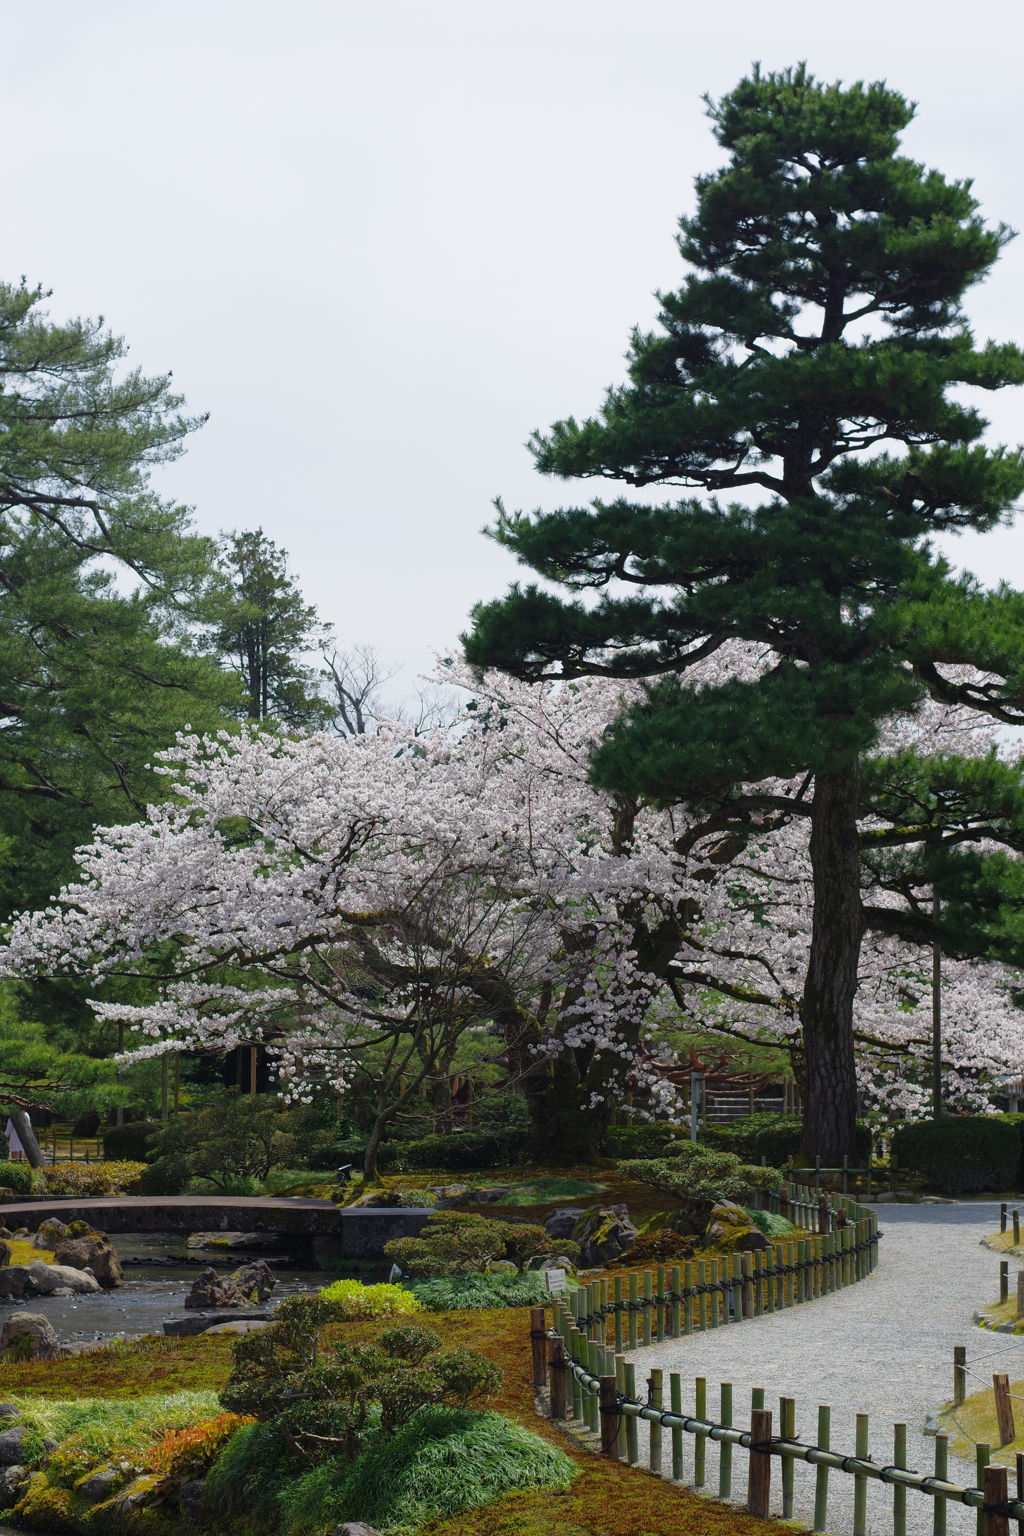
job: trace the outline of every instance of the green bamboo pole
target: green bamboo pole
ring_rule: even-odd
[[[589,1376],[595,1377],[599,1376],[599,1363],[597,1357],[597,1343],[590,1339],[584,1339],[584,1366]],[[585,1389],[585,1420],[587,1428],[592,1432],[596,1431],[598,1406],[596,1396],[591,1390]]]
[[[642,1337],[644,1347],[650,1346],[652,1339],[652,1322],[653,1278],[651,1270],[645,1270],[643,1277],[643,1296],[646,1304],[643,1309],[642,1328]]]
[[[720,1444],[719,1475],[719,1498],[726,1501],[731,1497],[732,1487],[732,1445],[724,1442]],[[733,1427],[732,1415],[733,1411],[733,1392],[731,1383],[720,1383],[720,1413],[719,1420],[722,1426],[728,1428]]]
[[[665,1335],[665,1266],[658,1266],[657,1271],[656,1302],[656,1340],[659,1344],[664,1341]]]
[[[680,1313],[681,1273],[679,1266],[673,1266],[671,1273],[672,1302],[671,1307],[671,1337],[676,1340],[680,1335]]]
[[[631,1272],[628,1278],[628,1297],[629,1301],[628,1322],[628,1347],[631,1352],[636,1350],[638,1346],[638,1333],[637,1328],[638,1278],[635,1272]]]
[[[649,1467],[652,1472],[660,1474],[662,1467],[662,1425],[653,1419],[649,1424]],[[663,1409],[663,1371],[659,1368],[651,1368],[651,1406],[660,1411]]]
[[[753,1293],[754,1297],[753,1316],[762,1316],[764,1308],[764,1300],[763,1289],[766,1254],[765,1250],[755,1250],[752,1256],[754,1279]]]
[[[853,1536],[867,1536],[867,1476],[858,1473],[854,1480],[854,1503]],[[856,1414],[855,1456],[859,1460],[867,1460],[869,1453],[869,1423],[868,1414]]]
[[[737,1323],[743,1320],[744,1311],[743,1302],[743,1278],[742,1263],[739,1254],[733,1254],[731,1260],[731,1280],[732,1322]]]
[[[672,1440],[672,1476],[674,1481],[682,1481],[684,1475],[683,1452],[683,1430],[674,1425],[671,1430]],[[679,1373],[670,1373],[670,1406],[673,1416],[682,1417],[682,1401],[681,1378]]]
[[[625,1416],[627,1448],[627,1458],[630,1465],[636,1465],[638,1461],[638,1445],[637,1420],[635,1416]],[[625,1367],[626,1387],[625,1396],[631,1400],[636,1398],[635,1368],[632,1363],[627,1362]]]
[[[583,1397],[582,1388],[575,1372],[571,1372],[572,1400],[572,1415],[574,1420],[583,1421]],[[580,1344],[582,1336],[576,1327],[571,1330],[570,1349],[571,1358],[577,1361],[580,1357]]]
[[[606,1277],[599,1281],[599,1304],[602,1315],[598,1327],[598,1337],[603,1345],[607,1345],[609,1292],[609,1283]]]
[[[704,1331],[707,1325],[706,1318],[706,1296],[701,1289],[696,1300],[698,1321],[697,1326],[700,1331]],[[698,1287],[703,1287],[706,1283],[708,1265],[703,1261],[697,1261],[697,1281]]]
[[[819,1466],[816,1470],[813,1532],[817,1533],[826,1532],[828,1485],[828,1467]],[[826,1450],[830,1450],[830,1406],[820,1405],[818,1411],[817,1436],[817,1447]]]
[[[784,1277],[785,1295],[785,1307],[792,1307],[795,1303],[795,1293],[796,1275],[791,1272]],[[796,1257],[795,1243],[791,1242],[785,1243],[786,1265],[790,1268],[794,1265]]]
[[[792,1519],[794,1499],[794,1479],[795,1463],[792,1457],[781,1457],[781,1473],[783,1508],[783,1519]],[[796,1438],[795,1423],[795,1399],[787,1397],[780,1397],[779,1432],[783,1439],[792,1440]]]
[[[684,1286],[687,1292],[683,1306],[684,1336],[691,1336],[694,1330],[694,1297],[689,1293],[694,1283],[695,1267],[692,1261],[686,1261],[683,1268],[684,1280]]]
[[[774,1314],[776,1307],[776,1285],[777,1249],[773,1244],[765,1253],[767,1274],[766,1289],[766,1301],[768,1313]]]
[[[935,1454],[934,1475],[937,1480],[946,1481],[948,1474],[948,1437],[945,1433],[935,1436]],[[933,1536],[946,1536],[946,1499],[940,1496],[933,1498]]]
[[[893,1490],[893,1536],[906,1536],[906,1497],[907,1491],[905,1487],[895,1483]],[[894,1425],[894,1451],[893,1466],[906,1469],[907,1439],[906,1423]]]
[[[984,1486],[984,1471],[990,1461],[990,1446],[986,1444],[976,1444],[976,1486],[981,1490]],[[986,1536],[986,1521],[983,1509],[979,1507],[976,1514],[976,1528],[977,1536]]]
[[[700,1488],[705,1485],[706,1436],[698,1432],[695,1436],[694,1449],[694,1487]],[[698,1420],[707,1421],[706,1378],[697,1376],[695,1391],[695,1416]]]
[[[763,1388],[755,1387],[751,1393],[751,1411],[764,1411],[764,1400],[765,1394]]]
[[[616,1307],[614,1315],[615,1345],[616,1354],[622,1353],[623,1347],[623,1329],[621,1304],[622,1300],[622,1275],[616,1275],[614,1279],[614,1300]]]
[[[719,1324],[719,1313],[721,1292],[717,1288],[720,1277],[718,1260],[713,1259],[709,1262],[710,1278],[709,1284],[713,1287],[710,1294],[710,1328],[717,1328]]]

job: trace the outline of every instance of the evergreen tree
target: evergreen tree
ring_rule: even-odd
[[[0,284],[0,875],[0,914],[44,903],[71,874],[73,849],[90,836],[93,825],[135,818],[148,800],[162,798],[165,783],[149,766],[156,751],[172,742],[177,729],[220,726],[234,702],[234,683],[215,663],[197,655],[187,636],[193,604],[211,575],[214,547],[189,531],[187,509],[159,498],[148,485],[150,468],[176,456],[198,419],[183,417],[168,378],[119,373],[125,345],[92,320],[53,325],[41,311],[42,290]]]
[[[221,568],[226,578],[214,600],[211,645],[236,670],[245,690],[244,713],[253,721],[271,721],[290,729],[324,727],[334,713],[320,692],[317,672],[302,663],[298,656],[318,645],[324,631],[313,606],[307,605],[287,569],[287,555],[260,530],[231,533],[223,542]]]
[[[1024,850],[1024,797],[1019,770],[997,761],[880,756],[879,724],[931,697],[1024,724],[1024,595],[955,575],[927,541],[935,531],[991,528],[1005,519],[1024,486],[1022,454],[983,446],[984,423],[962,386],[995,389],[1024,381],[1024,355],[1013,345],[976,346],[962,312],[963,294],[989,271],[1011,231],[985,226],[968,182],[951,182],[897,152],[914,107],[886,85],[823,86],[803,69],[749,77],[708,111],[729,163],[697,181],[696,214],[681,221],[680,252],[692,268],[677,291],[661,296],[660,330],[633,336],[627,384],[610,390],[599,417],[563,420],[532,442],[541,473],[698,489],[703,495],[645,505],[622,498],[530,517],[500,511],[495,536],[549,583],[595,595],[581,602],[532,586],[477,608],[466,648],[470,662],[531,678],[603,675],[648,679],[645,702],[626,711],[593,756],[594,781],[622,796],[705,806],[719,837],[742,840],[795,815],[806,820],[814,879],[814,931],[802,1000],[807,1150],[828,1164],[853,1151],[856,1096],[852,1020],[862,936],[873,929],[959,953],[1018,954],[1020,864],[990,844]],[[684,684],[687,670],[737,641],[754,642],[769,661],[756,676],[722,675],[697,690]],[[718,494],[744,488],[744,502],[722,503]],[[942,920],[932,918],[932,892],[944,899]]]

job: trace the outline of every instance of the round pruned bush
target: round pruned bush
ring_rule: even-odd
[[[945,1193],[958,1194],[984,1190],[1006,1190],[1015,1187],[1020,1159],[1020,1140],[1015,1126],[999,1116],[943,1117],[937,1121],[919,1121],[899,1127],[893,1135],[893,1150],[901,1167],[919,1175],[930,1185]]]

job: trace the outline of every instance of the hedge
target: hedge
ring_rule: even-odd
[[[433,1136],[402,1144],[397,1149],[402,1169],[436,1169],[457,1170],[515,1166],[529,1161],[531,1143],[528,1135],[521,1132],[501,1133],[484,1133],[465,1132],[446,1135]]]
[[[893,1147],[900,1166],[923,1177],[927,1183],[946,1193],[957,1194],[983,1190],[995,1191],[1013,1188],[1016,1183],[1020,1158],[1020,1142],[1016,1126],[1001,1118],[979,1116],[975,1117],[947,1117],[937,1121],[921,1121],[899,1127],[893,1136]]]
[[[727,1124],[707,1126],[701,1133],[701,1139],[705,1144],[718,1150],[733,1152],[746,1162],[757,1165],[763,1156],[768,1166],[783,1167],[790,1156],[797,1158],[801,1152],[803,1128],[801,1117],[774,1112],[763,1112],[735,1120]],[[864,1122],[857,1122],[855,1134],[855,1165],[864,1167],[871,1150],[871,1129]]]
[[[660,1156],[667,1141],[688,1137],[688,1127],[672,1125],[662,1121],[610,1127],[605,1133],[600,1150],[607,1155],[616,1158],[647,1158]]]
[[[28,1195],[34,1193],[34,1183],[33,1170],[28,1162],[6,1160],[0,1170],[0,1187],[8,1189],[17,1195]]]
[[[152,1147],[149,1138],[155,1136],[164,1129],[163,1123],[146,1120],[141,1120],[106,1128],[103,1136],[104,1160],[145,1162]]]

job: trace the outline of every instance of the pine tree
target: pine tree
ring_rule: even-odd
[[[232,533],[223,541],[221,566],[226,578],[213,602],[214,629],[210,642],[211,648],[228,660],[242,681],[245,693],[244,711],[250,720],[275,722],[289,729],[325,727],[333,712],[319,690],[318,674],[300,660],[301,653],[315,647],[325,633],[313,606],[307,605],[287,569],[287,554],[259,529]]]
[[[697,489],[702,495],[644,505],[625,497],[529,517],[500,510],[494,535],[547,582],[592,595],[581,602],[532,585],[477,608],[466,648],[470,662],[530,679],[595,674],[648,679],[645,702],[627,711],[593,755],[594,781],[620,795],[705,806],[721,836],[750,839],[758,826],[797,816],[807,821],[815,894],[811,950],[802,1003],[807,1148],[828,1164],[853,1151],[856,1093],[852,1018],[860,944],[869,928],[943,946],[951,953],[1018,953],[1020,865],[990,844],[1024,849],[1024,798],[1019,771],[1001,762],[880,756],[879,724],[931,697],[1024,724],[1024,596],[1005,587],[987,593],[969,576],[956,577],[927,541],[937,531],[994,528],[1024,490],[1022,453],[983,445],[984,422],[962,387],[995,389],[1024,382],[1024,356],[1015,345],[976,345],[963,315],[962,296],[990,270],[1011,231],[983,223],[969,182],[951,182],[897,152],[914,107],[886,85],[823,86],[802,67],[777,74],[754,72],[708,111],[728,164],[696,182],[696,213],[681,220],[680,253],[691,269],[678,290],[661,296],[660,330],[633,334],[627,384],[611,389],[597,418],[560,421],[531,445],[541,473]],[[770,661],[755,678],[730,676],[694,691],[685,672],[737,640],[758,644]],[[944,898],[941,921],[931,918],[933,892]],[[743,502],[724,503],[718,495],[743,488]]]

